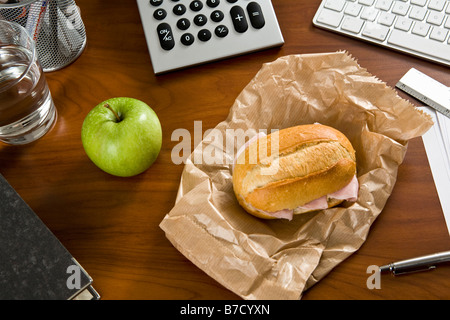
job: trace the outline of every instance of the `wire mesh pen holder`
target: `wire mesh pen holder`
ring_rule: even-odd
[[[36,42],[36,46],[39,60],[44,71],[47,72],[58,70],[68,65],[77,59],[83,51],[86,45],[86,34],[84,25],[80,15],[80,11],[73,0],[15,0],[4,3],[0,2],[0,19],[16,22],[26,28]]]

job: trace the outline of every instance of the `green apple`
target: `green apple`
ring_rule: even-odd
[[[162,143],[162,131],[160,122],[155,112],[145,103],[136,99],[124,97],[108,99],[95,107],[88,113],[83,123],[81,133],[82,143],[86,153],[95,165],[104,171],[115,176],[128,177],[142,173],[154,163],[160,151]]]

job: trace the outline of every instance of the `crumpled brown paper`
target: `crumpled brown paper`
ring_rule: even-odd
[[[261,220],[246,213],[239,205],[234,195],[232,185],[232,159],[241,145],[228,150],[219,135],[205,137],[186,161],[175,205],[159,225],[173,245],[197,266],[228,289],[245,299],[300,299],[304,290],[312,286],[362,245],[368,235],[370,227],[382,210],[395,184],[398,166],[402,163],[407,149],[407,140],[424,134],[432,125],[431,119],[405,100],[401,99],[394,90],[367,72],[346,52],[321,54],[289,55],[264,65],[235,101],[226,120],[218,124],[215,129],[225,137],[227,129],[242,129],[251,135],[263,129],[278,129],[317,122],[334,127],[344,133],[354,145],[357,158],[357,172],[360,188],[357,203],[349,203],[330,209],[294,216],[294,220]],[[207,147],[210,154],[213,148],[226,159],[223,164],[198,162]]]

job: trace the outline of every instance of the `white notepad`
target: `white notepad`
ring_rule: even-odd
[[[422,110],[430,115],[434,123],[432,128],[422,136],[426,152],[436,187],[439,198],[443,211],[447,227],[450,234],[450,118],[449,118],[429,107],[421,107]]]

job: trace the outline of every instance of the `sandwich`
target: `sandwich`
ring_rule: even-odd
[[[268,135],[261,135],[250,141],[237,153],[233,168],[233,189],[239,204],[249,213],[257,217],[267,219],[285,219],[292,220],[294,215],[330,208],[336,206],[344,201],[356,201],[359,187],[356,175],[356,162],[355,151],[351,143],[343,133],[331,127],[319,124],[297,126],[280,130]]]

